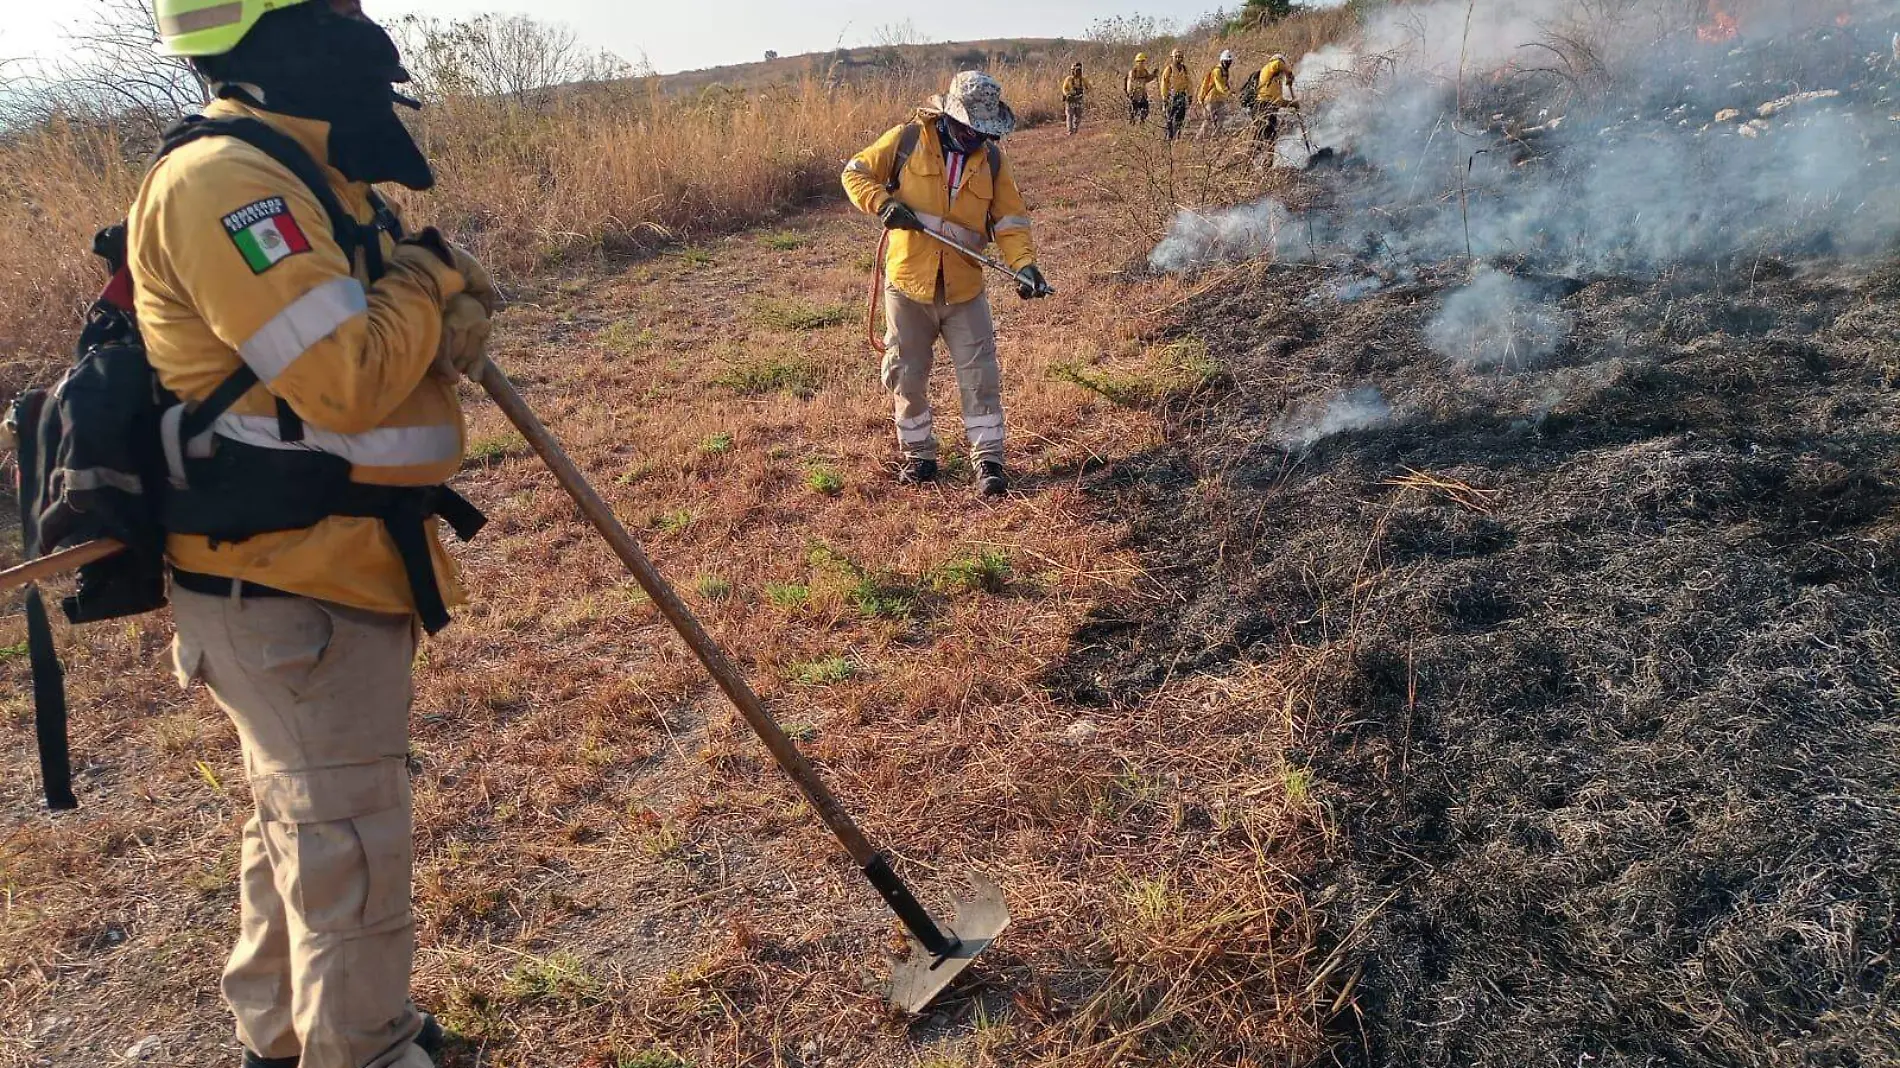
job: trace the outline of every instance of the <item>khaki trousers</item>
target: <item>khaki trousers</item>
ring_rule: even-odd
[[[936,459],[939,453],[928,389],[936,341],[941,337],[951,357],[960,388],[962,423],[975,461],[1003,461],[1005,438],[1000,369],[993,322],[987,293],[962,304],[947,304],[941,280],[933,303],[917,302],[887,283],[885,299],[887,330],[882,382],[894,398],[894,412],[900,448],[906,459]]]
[[[224,972],[222,991],[236,1018],[238,1039],[251,1051],[267,1058],[302,1056],[301,1068],[430,1068],[429,1057],[411,1043],[422,1023],[407,994],[415,946],[410,891],[413,856],[411,794],[406,765],[415,637],[413,621],[306,599],[212,597],[174,588],[175,664],[180,684],[202,679],[237,728],[256,810],[244,828],[240,868],[241,935]]]
[[[1072,135],[1078,132],[1082,123],[1084,109],[1082,101],[1065,101],[1065,114],[1067,125],[1067,132]]]

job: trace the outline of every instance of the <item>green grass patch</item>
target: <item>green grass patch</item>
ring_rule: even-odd
[[[764,586],[764,594],[769,604],[778,609],[792,611],[802,609],[809,605],[811,598],[811,591],[809,586],[801,584],[784,584],[775,583]]]
[[[23,641],[15,645],[0,647],[0,660],[9,660],[24,657],[29,654],[29,643]]]
[[[837,496],[844,488],[844,480],[842,474],[827,464],[813,464],[807,469],[805,483],[812,492],[826,496]]]
[[[653,329],[641,326],[635,319],[624,319],[608,325],[598,336],[599,343],[610,351],[623,355],[631,355],[651,348],[659,342],[659,336]]]
[[[730,581],[718,575],[709,573],[698,576],[695,582],[695,589],[703,599],[716,602],[729,600],[733,595],[733,587]]]
[[[730,452],[734,446],[735,439],[733,433],[726,431],[722,431],[707,436],[698,443],[697,447],[700,452],[715,455]]]
[[[936,574],[934,584],[941,592],[972,591],[999,593],[1006,589],[1014,574],[1009,556],[998,549],[985,549],[978,552],[961,556],[946,563]]]
[[[631,485],[649,478],[658,473],[660,466],[656,461],[644,460],[634,464],[615,478],[615,482],[620,485]]]
[[[794,231],[782,230],[768,233],[760,236],[760,243],[766,248],[778,251],[791,251],[803,247],[807,242],[807,237],[803,234]]]
[[[874,571],[864,568],[829,546],[818,542],[808,552],[808,562],[814,571],[842,581],[844,598],[855,607],[860,615],[868,618],[909,619],[915,614],[920,591],[915,585],[892,573]]]
[[[689,246],[679,250],[675,255],[688,266],[696,269],[711,265],[714,261],[714,257],[710,251],[699,246]]]
[[[817,304],[785,298],[768,298],[758,302],[755,308],[755,315],[762,324],[786,331],[809,331],[838,326],[852,320],[854,309],[849,303]]]
[[[511,456],[520,454],[526,447],[526,441],[517,433],[477,439],[469,444],[464,461],[464,466],[487,466]]]
[[[825,371],[812,361],[796,356],[785,355],[742,359],[732,362],[713,379],[714,383],[740,394],[758,396],[780,393],[806,399],[816,394],[824,385]]]
[[[1198,338],[1186,338],[1151,352],[1141,366],[1124,370],[1112,370],[1088,366],[1078,361],[1057,363],[1049,372],[1052,378],[1071,383],[1096,393],[1118,406],[1137,408],[1154,406],[1175,397],[1188,395],[1212,385],[1220,376],[1219,365],[1208,352],[1206,343]]]
[[[693,513],[685,508],[656,514],[651,521],[652,528],[666,534],[680,534],[690,527],[694,520]]]
[[[792,664],[787,674],[791,681],[799,685],[813,687],[829,686],[849,680],[856,674],[855,666],[843,656],[831,656]]]
[[[529,957],[517,964],[504,981],[502,991],[505,996],[517,1002],[553,1002],[576,1007],[598,1003],[604,991],[604,984],[588,972],[581,960],[572,953],[560,952],[543,958]]]

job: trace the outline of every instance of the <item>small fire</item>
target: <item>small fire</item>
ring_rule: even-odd
[[[1731,15],[1718,7],[1713,10],[1709,21],[1698,28],[1697,35],[1701,42],[1713,44],[1728,42],[1738,37],[1740,31],[1739,22]]]

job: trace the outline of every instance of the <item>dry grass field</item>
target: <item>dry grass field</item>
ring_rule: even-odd
[[[436,109],[424,129],[444,183],[405,207],[467,239],[502,269],[514,299],[493,345],[501,364],[928,904],[944,907],[972,869],[1001,882],[1015,924],[931,1013],[905,1018],[878,991],[900,928],[500,413],[470,389],[473,448],[457,483],[492,519],[461,558],[473,601],[420,655],[416,711],[418,999],[454,1029],[449,1068],[905,1068],[1585,1065],[1786,1068],[1900,1063],[1897,651],[1890,604],[1900,578],[1900,318],[1890,159],[1900,75],[1885,53],[1900,16],[1894,0],[1831,0],[1826,13],[1710,15],[1699,1],[1576,0],[1605,37],[1556,41],[1552,69],[1516,62],[1523,41],[1454,3],[1405,8],[1406,25],[1451,25],[1478,76],[1367,97],[1390,60],[1347,56],[1308,108],[1334,156],[1262,173],[1240,137],[1162,144],[1158,124],[1131,130],[1108,92],[1079,138],[1045,121],[1009,139],[1057,299],[1026,303],[994,284],[1018,485],[1006,501],[978,502],[961,461],[931,490],[895,487],[890,424],[863,318],[877,226],[840,202],[841,160],[932,90],[923,74],[829,94],[807,76],[715,93],[605,87],[533,109],[465,101]],[[65,636],[82,809],[51,817],[38,804],[22,622],[0,622],[0,1068],[109,1064],[149,1037],[160,1065],[226,1064],[233,1051],[215,981],[235,923],[236,832],[249,806],[234,734],[205,695],[170,683],[162,615]],[[131,192],[122,136],[73,123],[0,143],[0,388],[49,379],[91,277],[78,249]],[[1299,55],[1383,24],[1373,3],[1194,48],[1197,71],[1221,48]],[[1037,63],[1002,72],[1032,119],[1055,115],[1057,70]],[[1601,48],[1652,33],[1633,10],[1675,19],[1653,53]]]
[[[1019,491],[1000,505],[976,502],[961,464],[939,490],[895,490],[888,411],[865,340],[865,295],[876,227],[824,190],[851,141],[906,113],[895,96],[855,98],[826,120],[830,145],[786,171],[695,177],[694,193],[734,207],[655,255],[604,259],[601,220],[614,187],[571,168],[632,153],[712,162],[724,142],[703,128],[655,153],[630,124],[545,161],[542,179],[603,197],[504,198],[502,157],[444,144],[444,189],[414,207],[474,235],[518,283],[495,355],[691,601],[905,873],[941,906],[971,867],[1002,880],[1017,921],[969,988],[920,1021],[894,1016],[874,990],[896,926],[732,712],[501,417],[471,396],[474,447],[459,486],[491,515],[491,527],[461,554],[475,602],[423,654],[417,710],[419,996],[463,1037],[451,1065],[985,1064],[1114,1064],[1138,1055],[1195,1063],[1298,1060],[1320,1048],[1317,996],[1338,964],[1319,955],[1294,874],[1323,818],[1274,755],[1289,729],[1276,680],[1182,678],[1136,714],[1091,717],[1052,698],[1040,680],[1105,597],[1147,593],[1117,517],[1092,508],[1081,484],[1113,461],[1163,442],[1157,405],[1210,389],[1217,372],[1194,346],[1151,341],[1189,288],[1127,270],[1153,241],[1103,189],[1117,160],[1160,134],[1128,132],[1106,106],[1079,140],[1043,126],[1011,139],[1060,300],[1026,304],[996,286]],[[247,809],[234,736],[203,692],[177,692],[162,668],[169,627],[155,616],[68,642],[85,808],[55,821],[37,813],[23,657],[6,652],[5,905],[0,1063],[71,1065],[158,1034],[168,1063],[213,1063],[229,1046],[214,982],[233,918],[234,831]],[[584,251],[503,239],[593,228]],[[1076,380],[1133,383],[1141,403],[1116,404]],[[1220,149],[1183,148],[1183,165],[1218,166]],[[742,133],[770,125],[749,111],[731,119]]]

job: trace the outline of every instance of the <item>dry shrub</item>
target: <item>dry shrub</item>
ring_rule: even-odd
[[[598,90],[537,110],[495,100],[455,100],[431,110],[423,127],[427,148],[443,180],[436,192],[416,200],[416,209],[468,240],[490,261],[514,273],[604,253],[624,253],[758,224],[816,198],[841,195],[837,177],[846,159],[941,88],[937,73],[879,80],[829,94],[817,80],[751,92],[710,89],[692,99],[675,99],[633,82]],[[1037,67],[1001,71],[1008,96],[1022,102],[1028,120],[1046,117],[1058,74]]]
[[[419,131],[441,181],[435,192],[403,198],[416,219],[437,222],[517,280],[533,269],[593,256],[650,250],[675,240],[717,234],[770,219],[816,198],[841,195],[837,174],[847,158],[938,90],[944,75],[924,73],[872,82],[830,95],[816,82],[679,99],[624,83],[572,93],[538,108],[496,99],[448,99],[424,111]],[[0,141],[0,388],[9,394],[57,363],[101,279],[88,250],[93,232],[122,217],[137,187],[148,144],[111,126],[56,120]],[[1051,116],[1058,70],[1016,65],[998,73],[1027,123]]]
[[[126,162],[125,140],[117,129],[62,119],[0,142],[0,393],[12,394],[64,354],[85,305],[104,281],[89,252],[92,235],[101,227],[121,217],[137,186],[138,168]]]

